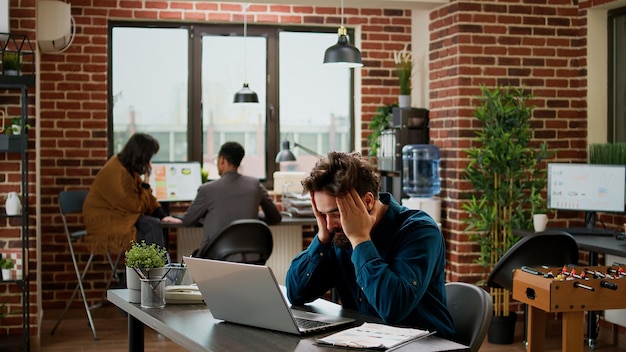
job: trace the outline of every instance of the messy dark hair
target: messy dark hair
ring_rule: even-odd
[[[144,133],[135,133],[130,138],[124,147],[117,155],[118,159],[131,175],[135,173],[144,174],[148,171],[151,159],[159,150],[159,142],[153,137]]]
[[[305,192],[314,191],[312,192],[324,191],[333,196],[338,196],[347,194],[353,187],[361,197],[370,192],[378,199],[380,182],[379,178],[372,164],[359,153],[355,152],[349,153],[330,151],[326,157],[318,161],[307,177],[302,182],[303,187]]]

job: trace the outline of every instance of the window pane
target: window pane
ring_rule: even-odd
[[[204,167],[208,170],[210,179],[219,178],[216,167],[211,161],[217,154],[221,145],[228,141],[236,141],[244,146],[246,153],[239,170],[241,173],[262,179],[266,179],[266,124],[265,113],[266,109],[267,41],[264,37],[247,37],[245,41],[241,36],[216,36],[204,35],[202,42],[202,95],[203,155]],[[258,94],[259,104],[233,103],[234,94],[240,90],[247,80],[251,89]]]
[[[282,139],[288,139],[293,147],[295,142],[315,151],[319,154],[326,154],[329,150],[350,151],[350,137],[351,121],[350,117],[351,91],[351,69],[331,67],[322,64],[325,49],[337,43],[337,33],[281,32],[279,36],[280,43],[279,58],[280,65],[279,72],[280,129]],[[314,164],[317,158],[301,148],[294,148],[293,151],[297,159],[297,170],[308,171]]]
[[[186,29],[172,28],[135,28],[113,27],[112,50],[113,135],[114,154],[119,152],[130,136],[137,131],[147,133],[158,139],[160,144],[160,151],[152,160],[157,161],[188,161],[187,140],[188,100],[188,35]]]

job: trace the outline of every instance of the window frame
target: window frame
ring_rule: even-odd
[[[112,55],[112,49],[113,29],[117,27],[166,28],[186,29],[188,31],[189,49],[188,106],[187,153],[189,161],[198,161],[202,164],[203,153],[202,144],[202,104],[201,97],[202,89],[201,74],[192,74],[201,71],[202,39],[203,34],[208,33],[215,35],[243,36],[243,25],[235,22],[225,23],[178,23],[166,22],[108,21],[108,44],[107,75],[107,156],[112,156],[114,152],[113,129]],[[267,95],[265,118],[266,118],[266,179],[259,179],[270,190],[273,185],[273,173],[279,170],[279,166],[275,161],[275,155],[281,150],[280,118],[278,110],[279,102],[279,34],[283,31],[336,33],[336,27],[324,26],[304,26],[264,24],[259,25],[247,23],[247,36],[265,36],[267,40],[267,79],[266,83]],[[355,72],[351,68],[349,115],[350,126],[349,141],[350,150],[354,150],[356,125],[354,96],[355,90]],[[354,29],[348,27],[348,35],[354,39]],[[324,53],[320,53],[321,61]]]
[[[615,42],[614,29],[614,17],[626,17],[626,7],[621,7],[611,10],[609,10],[607,14],[607,27],[608,49],[608,57],[607,68],[608,74],[607,81],[608,85],[607,104],[607,142],[611,143],[626,142],[617,140],[616,127],[618,117],[615,114],[615,107],[618,103],[614,87],[620,78],[616,77],[616,72],[615,67],[616,63],[615,56],[615,52],[614,48],[616,44]],[[626,82],[626,77],[621,77],[621,83]],[[621,122],[626,126],[626,121]],[[624,101],[621,102],[623,105]]]

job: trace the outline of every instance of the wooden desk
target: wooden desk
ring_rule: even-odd
[[[282,222],[276,225],[270,226],[274,245],[272,253],[266,264],[271,267],[279,283],[284,285],[286,274],[292,259],[303,250],[303,226],[313,226],[317,224],[315,218],[283,217]],[[185,227],[180,224],[163,224],[165,228],[177,228],[177,261],[180,262],[183,256],[189,256],[193,251],[199,247],[203,239],[203,234],[202,227]]]
[[[107,291],[107,299],[121,309],[128,313],[129,351],[139,352],[144,350],[144,326],[148,326],[186,349],[190,351],[220,351],[246,352],[250,351],[263,352],[292,351],[337,351],[346,352],[347,349],[315,344],[315,338],[326,334],[300,336],[228,323],[213,318],[206,305],[167,305],[162,309],[142,309],[139,304],[128,303],[128,293],[126,289],[120,289]],[[468,347],[436,336],[432,336],[404,346],[396,351],[402,352],[415,351],[466,351]],[[316,300],[313,305],[308,305],[302,308],[321,313],[350,316],[357,319],[357,324],[375,320],[358,313],[342,310],[340,306],[324,300]]]

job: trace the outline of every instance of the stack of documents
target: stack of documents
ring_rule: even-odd
[[[398,347],[412,341],[434,334],[435,333],[424,330],[409,328],[399,328],[381,324],[369,323],[365,323],[360,326],[344,330],[326,337],[317,339],[318,343],[347,347],[358,348],[368,348],[389,349]]]

